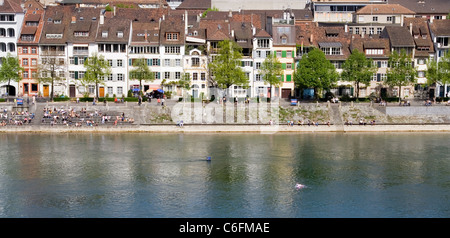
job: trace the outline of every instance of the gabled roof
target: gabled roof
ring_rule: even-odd
[[[271,36],[268,32],[263,29],[259,29],[254,36],[256,38],[271,38]]]
[[[447,15],[450,11],[450,5],[448,0],[389,0],[389,3],[394,4],[398,4],[403,6],[413,11],[417,14],[443,14]]]
[[[416,13],[401,5],[397,4],[370,4],[356,11],[355,15],[383,15],[387,14],[392,15],[400,14],[407,15],[413,15]]]
[[[450,38],[450,20],[448,19],[445,19],[441,20],[433,20],[432,24],[431,22],[430,25],[430,27],[431,33],[432,31],[435,36],[449,36]]]
[[[206,10],[209,8],[211,8],[211,0],[185,0],[175,9],[180,10]]]
[[[434,53],[434,46],[429,30],[428,24],[428,20],[425,18],[405,18],[404,22],[408,29],[413,31],[412,32],[413,36],[416,47],[416,49],[421,49],[415,51],[415,56],[422,56],[427,57],[431,54]],[[427,48],[430,50],[423,50]]]
[[[59,5],[57,6],[47,6],[44,16],[43,21],[44,24],[41,36],[39,42],[41,44],[65,44],[67,41],[67,37],[68,25],[70,22],[70,18],[74,9],[74,6],[63,6]],[[49,34],[62,34],[62,38],[47,38],[46,35]],[[55,23],[55,20],[60,20],[60,23]]]
[[[366,37],[362,38],[361,36],[357,35],[353,35],[352,38],[350,46],[350,50],[353,51],[356,49],[360,52],[365,52],[365,49],[383,49],[383,55],[370,56],[368,57],[377,58],[388,58],[390,54],[389,38],[380,38],[379,36],[375,35],[371,37]]]
[[[185,38],[185,23],[182,16],[178,15],[175,16],[166,16],[165,15],[164,20],[161,21],[160,30],[160,43],[164,45],[180,45],[184,44]],[[167,40],[166,35],[168,33],[179,33],[178,38],[175,40]]]
[[[3,0],[3,4],[1,5],[0,6],[0,13],[22,13],[24,12],[20,4],[22,2],[19,0]]]
[[[131,20],[127,19],[117,18],[105,18],[103,24],[98,24],[98,29],[96,38],[96,42],[118,42],[127,43],[129,38],[130,30]],[[105,37],[102,32],[107,32],[107,36]],[[120,38],[119,33],[122,33],[121,37]]]
[[[141,22],[132,22],[132,29],[133,29],[131,33],[131,44],[134,45],[159,45],[159,34],[160,32],[159,27],[159,23],[157,22],[149,22],[145,23]]]
[[[389,38],[391,46],[394,47],[415,47],[415,44],[412,35],[411,35],[409,30],[405,27],[397,26],[386,26],[384,30],[386,32],[381,35],[386,36]]]

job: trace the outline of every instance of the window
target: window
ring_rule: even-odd
[[[178,40],[178,33],[166,33],[166,40],[171,40],[175,41]]]
[[[164,79],[170,79],[170,72],[164,72]]]
[[[113,74],[108,74],[107,79],[109,81],[113,81]]]
[[[355,29],[355,34],[359,34],[360,32],[360,30],[357,26]]]
[[[372,35],[374,34],[374,29],[375,28],[371,27],[369,29],[369,34]]]
[[[102,31],[102,36],[103,38],[107,38],[108,36],[108,31]]]
[[[199,62],[199,58],[192,58],[192,66],[195,67],[199,67],[200,66]]]
[[[107,60],[108,61],[108,65],[111,67],[113,67],[113,60],[109,60],[111,59]]]
[[[165,53],[168,54],[179,54],[180,52],[180,46],[166,46],[165,49]]]
[[[424,58],[419,58],[418,61],[419,66],[420,65],[424,65],[426,61],[425,60]]]
[[[417,71],[418,77],[422,77],[420,78],[425,77],[425,72],[423,71],[418,71],[418,73]]]
[[[29,73],[26,69],[24,72],[23,70],[23,76],[22,74],[23,78],[28,78],[29,77]]]
[[[384,51],[383,49],[367,49],[365,50],[366,54],[367,55],[382,55]]]
[[[175,79],[180,79],[181,77],[181,73],[179,72],[175,72]]]
[[[23,67],[24,66],[28,66],[28,59],[23,59],[22,62]]]
[[[27,54],[28,52],[28,47],[23,47],[22,52],[23,54]],[[19,47],[19,49],[20,49],[20,48]]]
[[[260,69],[261,65],[261,62],[256,62],[255,65],[255,69]]]
[[[201,80],[205,81],[206,79],[206,73],[201,73]]]
[[[31,52],[32,54],[36,54],[37,52],[37,51],[36,47],[31,47]]]
[[[331,49],[331,55],[340,55],[341,53],[341,48],[338,48],[334,47],[332,48]]]
[[[283,44],[287,44],[287,37],[282,37],[281,42]]]
[[[379,26],[377,29],[377,34],[381,34],[382,30],[381,26],[380,28]]]
[[[88,92],[91,94],[95,93],[95,86],[93,85],[89,85],[88,88]]]
[[[123,93],[123,88],[119,86],[118,88],[117,86],[117,93],[118,95],[122,95]]]
[[[373,16],[373,21],[376,22],[378,21],[378,16]]]
[[[258,82],[262,80],[261,75],[260,74],[256,74],[255,77],[255,81]]]
[[[107,88],[107,94],[112,95],[113,95],[113,87],[109,86]]]
[[[123,67],[123,60],[119,59],[117,61],[117,67]]]
[[[164,66],[170,66],[170,59],[165,59],[164,62]]]
[[[123,74],[119,74],[121,73],[117,74],[117,80],[119,81],[123,81],[123,76],[124,78]]]
[[[388,22],[392,22],[393,21],[393,17],[391,16],[387,16],[386,21]]]
[[[117,34],[118,39],[119,38],[123,38],[123,32],[122,31],[118,31]]]
[[[270,44],[269,46],[269,39],[258,39],[257,42],[257,46],[260,48],[269,48]]]
[[[87,37],[89,36],[89,32],[81,31],[75,31],[74,34],[74,36],[79,37]]]
[[[181,60],[179,59],[175,59],[175,66],[181,66]]]
[[[193,80],[198,80],[198,73],[193,73]]]
[[[31,59],[31,64],[32,66],[36,66],[37,64],[37,59]]]

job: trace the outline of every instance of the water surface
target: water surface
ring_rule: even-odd
[[[253,134],[124,134],[0,134],[0,217],[216,217],[438,217],[450,217],[450,152],[448,144],[450,133],[357,133],[351,134],[329,133],[281,134],[269,135]],[[295,183],[307,184],[307,188],[300,190],[295,189]],[[206,156],[211,156],[211,162],[206,161]]]

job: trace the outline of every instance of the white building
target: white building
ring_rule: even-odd
[[[0,0],[0,59],[6,57],[8,53],[15,57],[17,56],[17,42],[19,38],[20,34],[20,30],[24,19],[24,11],[20,5],[20,1],[6,0]],[[13,96],[17,95],[19,86],[18,82],[10,81],[9,95]],[[0,84],[0,95],[6,95],[8,82]]]

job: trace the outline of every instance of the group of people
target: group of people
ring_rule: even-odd
[[[9,112],[6,108],[1,110],[0,117],[1,121],[0,126],[5,126],[9,124],[20,126],[26,124],[30,124],[35,115],[34,113],[30,113],[27,111],[21,111],[23,112],[15,111]]]
[[[80,111],[76,111],[73,107],[68,110],[62,108],[58,109],[54,107],[55,108],[44,108],[44,115],[41,121],[44,123],[46,118],[50,118],[50,125],[61,124],[65,125],[70,126],[75,122],[75,127],[81,127],[82,125],[91,126],[98,126],[99,123],[104,124],[114,120],[114,126],[120,121],[134,123],[134,118],[125,118],[125,113],[121,113],[121,114],[114,117],[102,112],[97,110],[90,112],[87,111],[86,108],[81,108]]]

